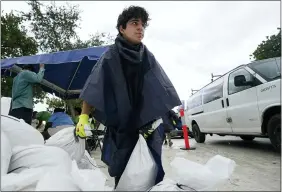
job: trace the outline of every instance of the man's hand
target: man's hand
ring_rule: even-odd
[[[89,116],[86,114],[81,114],[79,117],[79,122],[77,123],[76,130],[76,135],[80,137],[81,138],[86,138],[86,134],[84,129],[85,125],[89,124]]]
[[[45,64],[44,66],[44,64],[40,64],[40,68],[44,69]]]

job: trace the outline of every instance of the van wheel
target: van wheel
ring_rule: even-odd
[[[281,151],[281,114],[275,114],[277,115],[273,115],[268,122],[267,126],[268,134],[268,135],[273,146],[276,151]]]
[[[240,136],[241,139],[245,141],[251,141],[255,139],[255,137],[253,136]]]
[[[192,129],[193,135],[197,143],[204,143],[205,141],[206,136],[203,132],[202,134],[197,124],[193,124]]]

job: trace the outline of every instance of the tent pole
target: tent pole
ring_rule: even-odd
[[[82,59],[79,63],[73,76],[66,91],[66,94],[70,88],[73,81],[76,75],[81,64],[83,60],[83,57]]]
[[[68,94],[68,90],[69,90],[74,79],[83,60],[83,57],[82,59],[79,63],[73,76],[66,91],[66,94]],[[71,115],[74,119],[75,115],[74,108],[72,104],[69,100],[65,100],[67,104],[70,108]]]

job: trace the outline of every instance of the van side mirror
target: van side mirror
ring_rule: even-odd
[[[246,79],[244,75],[237,75],[239,76],[235,76],[234,79],[234,83],[236,87],[245,86],[252,86],[253,84],[253,79],[250,80],[252,81],[246,81]]]

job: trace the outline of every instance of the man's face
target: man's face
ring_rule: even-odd
[[[140,44],[144,36],[144,26],[143,22],[139,19],[132,19],[127,22],[126,27],[124,30],[121,25],[120,27],[120,31],[125,39],[126,39],[130,42],[134,44]]]

